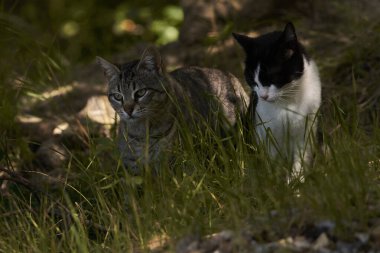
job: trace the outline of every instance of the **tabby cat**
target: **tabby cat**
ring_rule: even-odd
[[[101,57],[97,57],[97,62],[103,69],[109,84],[108,97],[112,106],[119,116],[120,120],[118,139],[124,165],[132,174],[140,174],[141,166],[148,163],[158,163],[162,152],[170,148],[174,141],[178,136],[178,118],[182,117],[186,122],[198,122],[201,118],[212,124],[218,124],[218,118],[214,112],[221,111],[228,124],[233,125],[236,120],[237,113],[243,113],[248,102],[248,97],[240,82],[232,75],[219,70],[195,67],[181,68],[167,74],[159,53],[155,48],[150,48],[145,51],[140,60],[133,61],[117,66],[108,62]]]

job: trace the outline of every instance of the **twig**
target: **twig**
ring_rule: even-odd
[[[10,176],[6,176],[4,175],[0,176],[0,180],[5,180],[12,181],[16,183],[20,184],[29,189],[30,191],[35,192],[37,191],[37,188],[32,185],[29,180],[28,180],[22,176],[17,172],[7,169],[1,166],[0,167],[0,171],[6,173],[4,174],[8,174]]]
[[[37,191],[31,187],[29,183],[21,179],[13,177],[7,176],[0,176],[0,180],[5,180],[14,182],[22,185],[30,190],[30,191],[35,192]]]

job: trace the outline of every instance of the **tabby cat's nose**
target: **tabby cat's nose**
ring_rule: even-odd
[[[132,115],[134,109],[134,105],[132,104],[124,104],[123,107],[125,112],[130,116]]]

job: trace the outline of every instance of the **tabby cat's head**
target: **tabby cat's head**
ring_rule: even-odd
[[[140,59],[117,66],[112,64],[100,57],[97,57],[97,62],[103,69],[109,84],[108,97],[111,104],[114,109],[123,121],[134,121],[148,118],[157,117],[160,111],[167,106],[168,96],[165,89],[166,84],[165,71],[160,56],[157,50],[153,48],[148,48]]]

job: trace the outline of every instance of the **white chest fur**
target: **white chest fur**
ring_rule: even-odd
[[[275,157],[279,152],[294,161],[294,167],[300,167],[302,162],[309,160],[310,155],[311,142],[315,134],[316,124],[316,114],[319,108],[321,101],[321,85],[317,68],[314,62],[304,59],[304,72],[301,78],[289,85],[296,87],[291,93],[285,94],[286,88],[277,89],[273,86],[267,87],[263,87],[258,80],[259,65],[256,71],[256,76],[255,80],[258,85],[255,89],[259,99],[257,104],[255,117],[256,125],[256,132],[260,141],[264,143],[272,157]]]

